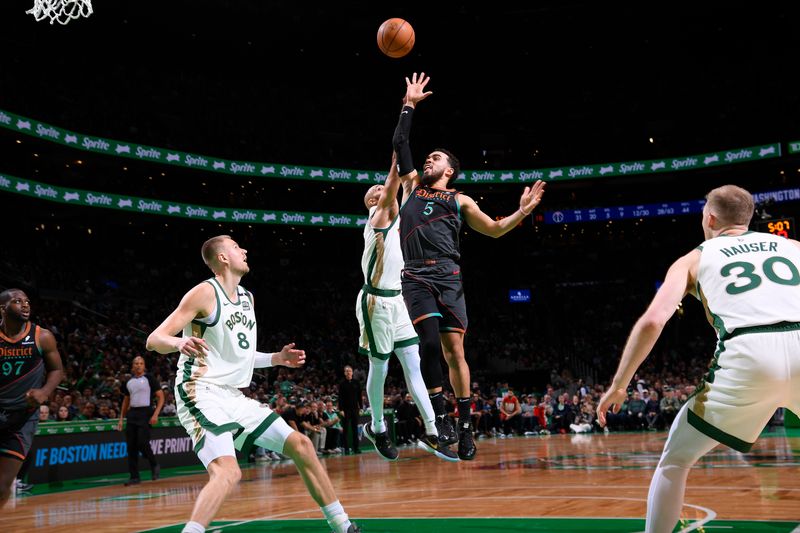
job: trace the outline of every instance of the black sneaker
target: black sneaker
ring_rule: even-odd
[[[471,423],[460,423],[458,433],[459,433],[458,456],[461,460],[473,460],[477,450],[474,442]]]
[[[152,478],[151,476],[152,481],[155,481],[159,479],[160,475],[160,465],[156,464],[153,468],[151,472],[152,472]]]
[[[364,433],[367,437],[375,446],[377,453],[385,459],[391,461],[398,459],[398,451],[392,443],[388,435],[387,431],[375,434],[371,428],[371,423],[364,424]],[[359,451],[354,452],[359,454]]]
[[[435,418],[435,423],[438,434],[438,439],[441,446],[448,446],[458,442],[458,435],[455,430],[449,416],[445,415],[440,415]]]
[[[140,478],[130,478],[126,483],[125,481],[124,486],[128,486],[137,485],[141,483],[141,482]]]
[[[459,461],[458,455],[447,447],[440,444],[437,436],[431,435],[425,435],[419,439],[417,444],[419,448],[431,453],[444,460],[454,462]]]

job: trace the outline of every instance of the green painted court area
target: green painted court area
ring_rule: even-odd
[[[572,533],[589,532],[630,533],[644,531],[644,519],[614,519],[592,518],[588,519],[566,518],[446,518],[438,519],[396,518],[394,519],[355,519],[364,533],[406,533],[411,531],[415,533],[510,532],[567,532]],[[226,531],[284,533],[293,533],[314,531],[325,532],[329,530],[324,520],[255,520],[243,522],[215,522],[206,530],[210,533],[217,531]],[[800,522],[774,522],[713,520],[695,531],[706,531],[711,530],[735,533],[790,533],[800,526]],[[180,533],[182,526],[173,526],[146,531],[164,533]],[[678,531],[691,525],[687,522],[674,531]]]

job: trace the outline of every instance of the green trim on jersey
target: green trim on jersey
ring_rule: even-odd
[[[752,231],[748,230],[740,234],[735,235],[721,234],[716,237],[738,237],[755,233],[759,233]]]
[[[744,453],[748,453],[756,442],[749,443],[727,433],[712,425],[706,421],[689,409],[687,412],[687,420],[689,424],[702,433],[715,440],[730,447],[735,450]]]
[[[200,327],[200,338],[203,338],[205,332],[208,328],[208,324],[199,321],[195,319],[193,319],[191,323]]]
[[[239,306],[241,305],[241,297],[239,296],[238,289],[238,284],[236,289],[238,302],[235,302],[231,301],[227,294],[221,285],[216,279],[217,278],[212,278],[212,279],[217,285],[219,289],[219,290],[232,305]]]
[[[218,292],[215,288],[214,290],[215,297],[216,303],[216,316],[213,322],[209,324],[195,319],[192,320],[192,323],[201,326],[201,337],[204,333],[207,328],[212,327],[216,325],[220,318],[221,312],[221,304]],[[207,280],[203,281],[210,284],[213,289],[214,285],[211,282],[211,280]]]
[[[692,394],[690,398],[705,390],[706,383],[713,383],[715,378],[715,373],[720,367],[718,363],[719,358],[725,349],[725,340],[728,339],[723,319],[712,312],[708,306],[708,303],[698,280],[697,285],[697,290],[698,298],[702,304],[706,312],[707,316],[711,318],[712,325],[717,332],[718,338],[717,347],[711,361],[707,372],[696,389]]]
[[[374,246],[372,250],[370,259],[367,268],[366,284],[365,285],[371,288],[372,286],[371,282],[372,278],[373,271],[375,264],[377,261],[377,246]]]
[[[725,338],[730,339],[743,334],[762,333],[770,332],[769,333],[792,331],[800,329],[800,322],[791,322],[784,321],[773,324],[767,325],[753,326],[736,329]]]
[[[379,232],[384,234],[384,235],[388,234],[388,233],[399,218],[399,209],[398,211],[398,215],[394,217],[389,226],[385,228],[378,228],[372,227],[372,228],[375,232]],[[372,217],[373,216],[370,216],[370,221]],[[373,214],[374,216],[374,211]]]

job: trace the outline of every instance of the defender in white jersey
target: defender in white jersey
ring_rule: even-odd
[[[360,329],[359,352],[369,356],[369,368],[367,382],[367,392],[371,409],[371,424],[366,425],[365,434],[375,445],[377,452],[386,460],[397,460],[398,452],[389,437],[383,415],[384,386],[391,354],[395,353],[400,361],[409,390],[419,408],[427,433],[417,441],[419,447],[447,461],[459,461],[457,454],[439,442],[435,421],[435,414],[420,369],[419,340],[408,313],[401,292],[401,271],[404,264],[400,245],[398,193],[400,184],[395,157],[384,185],[375,185],[367,191],[364,201],[370,215],[363,234],[365,245],[361,263],[364,283],[356,301],[356,315]]]
[[[754,211],[753,195],[740,187],[728,185],[710,191],[703,212],[702,226],[706,240],[701,246],[679,259],[670,267],[663,284],[645,313],[633,327],[611,386],[598,404],[597,411],[599,424],[604,427],[608,408],[617,413],[626,397],[626,389],[636,370],[655,344],[663,328],[686,294],[692,294],[703,303],[709,321],[717,332],[717,348],[706,377],[675,418],[649,490],[646,529],[648,533],[671,532],[679,519],[689,470],[697,460],[721,443],[743,452],[748,452],[778,407],[785,407],[800,413],[800,242],[762,233],[749,232],[748,227]]]
[[[202,245],[202,257],[215,276],[197,285],[184,296],[178,307],[147,339],[147,348],[162,353],[180,352],[175,389],[178,417],[192,439],[195,451],[209,472],[210,479],[198,496],[190,520],[182,531],[186,533],[203,533],[225,499],[235,488],[241,476],[235,449],[248,450],[254,444],[286,455],[294,461],[312,497],[319,504],[334,533],[356,533],[360,530],[348,518],[337,498],[331,483],[309,439],[291,428],[281,417],[267,406],[243,395],[239,389],[250,386],[253,369],[280,365],[299,367],[305,362],[305,351],[294,349],[293,342],[274,354],[257,352],[257,327],[253,295],[238,284],[248,271],[247,252],[228,236],[212,237]],[[174,336],[182,331],[182,337]]]

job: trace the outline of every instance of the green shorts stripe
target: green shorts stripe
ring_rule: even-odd
[[[362,312],[365,330],[368,340],[370,353],[374,355],[378,353],[374,339],[374,335],[371,324],[370,318],[368,312],[368,306],[367,301],[368,295],[366,292],[362,292],[361,303]]]
[[[394,349],[401,348],[417,344],[419,344],[419,337],[415,336],[411,338],[398,341],[395,342],[393,347]]]
[[[181,400],[189,411],[192,416],[196,419],[202,428],[212,432],[214,435],[219,435],[225,432],[239,430],[243,429],[243,426],[235,422],[218,425],[208,420],[195,403],[188,395],[184,389],[185,384],[195,382],[190,379],[186,380],[187,375],[191,377],[192,358],[184,364],[184,381],[176,386]]]
[[[249,455],[249,452],[252,447],[255,440],[268,430],[268,429],[280,416],[277,412],[272,412],[257,428],[246,437],[241,449],[245,456]]]
[[[744,453],[748,453],[755,443],[749,443],[738,438],[723,431],[704,420],[690,409],[687,409],[687,419],[690,425],[702,433],[715,440],[730,447],[735,450]]]

